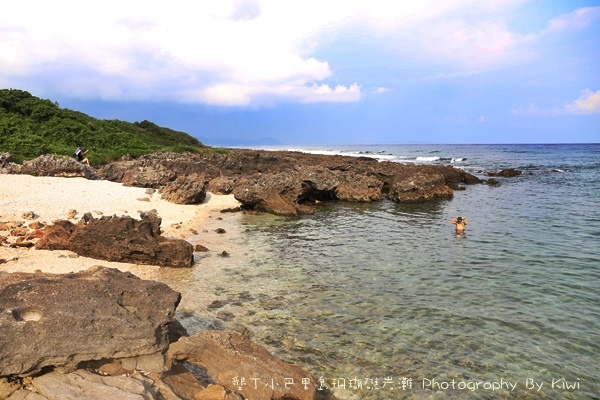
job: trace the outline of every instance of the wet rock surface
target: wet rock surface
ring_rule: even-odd
[[[486,172],[487,176],[502,177],[514,177],[522,175],[523,172],[520,170],[512,168],[506,168],[508,169],[503,169],[499,171],[490,171]]]

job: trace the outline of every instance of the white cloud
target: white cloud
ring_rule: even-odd
[[[248,85],[220,84],[208,87],[198,91],[191,91],[184,93],[182,98],[189,102],[198,102],[226,106],[246,106],[256,102],[262,104],[271,104],[274,98],[281,101],[307,103],[328,102],[355,102],[361,99],[361,87],[355,83],[349,86],[340,85],[333,87],[325,84],[301,85],[291,85],[287,84],[255,86]]]
[[[571,113],[578,114],[600,114],[600,90],[594,92],[589,89],[584,89],[581,93],[580,97],[576,100],[566,106],[566,110]]]
[[[542,107],[534,102],[523,104],[513,108],[511,111],[513,115],[522,116],[555,116],[569,114],[600,114],[600,90],[594,92],[589,89],[584,89],[577,100],[562,106]]]
[[[335,102],[339,101],[348,102],[352,102],[360,100],[361,96],[361,88],[356,82],[348,87],[342,85],[338,85],[333,88],[327,85],[314,85],[309,88],[303,87],[296,93],[301,97],[302,101],[307,103],[324,102]]]
[[[374,89],[374,93],[379,94],[381,94],[389,92],[393,89],[385,87],[384,87],[379,87]]]
[[[533,116],[537,117],[556,116],[564,113],[564,110],[556,106],[548,108],[541,107],[537,103],[533,102],[528,103],[519,105],[511,109],[511,114],[518,116]]]
[[[553,32],[563,32],[572,29],[580,29],[585,27],[596,19],[600,13],[600,7],[587,7],[585,8],[581,8],[571,12],[552,19],[549,23],[547,28],[544,33]]]
[[[412,51],[420,52],[442,64],[454,63],[460,70],[477,71],[493,69],[524,57],[523,38],[508,31],[501,17],[506,10],[513,8],[525,0],[463,0],[402,2],[394,0],[372,0],[368,2],[305,0],[175,0],[168,4],[159,0],[95,1],[58,0],[51,2],[20,0],[4,5],[0,14],[0,81],[14,87],[24,83],[44,89],[38,95],[50,95],[57,92],[70,96],[124,100],[169,100],[224,105],[256,105],[283,102],[345,102],[361,100],[361,84],[354,78],[337,86],[330,83],[336,72],[324,56],[316,57],[314,51],[334,41],[344,32],[355,28],[384,39],[386,43],[407,43]],[[572,20],[566,19],[552,24],[551,29],[558,29]],[[376,92],[382,93],[388,90],[381,86]]]
[[[516,66],[528,64],[549,56],[557,47],[558,42],[572,40],[566,45],[572,47],[573,35],[597,22],[600,18],[600,7],[582,8],[549,20],[546,27],[537,32],[526,34],[511,30],[510,25],[511,15],[510,11],[520,5],[521,1],[491,1],[485,4],[473,0],[471,10],[464,7],[469,1],[465,0],[461,7],[457,7],[458,11],[445,13],[420,25],[412,34],[426,54],[425,62],[442,64],[448,72],[437,73],[436,77],[464,76]]]
[[[315,13],[318,3],[308,4],[297,2],[284,5],[277,1],[239,0],[177,1],[168,4],[156,1],[138,2],[78,2],[65,0],[49,3],[24,0],[5,6],[0,14],[0,81],[18,82],[46,82],[46,91],[59,90],[65,94],[80,97],[99,97],[107,99],[150,99],[200,102],[223,105],[247,105],[259,100],[311,102],[322,101],[357,101],[360,97],[360,86],[355,84],[330,87],[324,82],[334,74],[328,63],[307,55],[302,41],[329,21],[337,19],[334,8]]]
[[[434,57],[449,61],[456,65],[464,66],[470,71],[474,72],[496,68],[500,65],[504,65],[508,60],[512,59],[517,45],[518,39],[515,34],[509,32],[503,23],[494,21],[483,21],[475,23],[468,23],[463,20],[453,20],[434,26],[423,38],[423,45]]]

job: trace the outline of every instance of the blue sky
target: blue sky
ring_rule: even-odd
[[[490,143],[600,142],[600,1],[572,0],[452,0],[420,1],[374,0],[355,2],[332,0],[277,0],[125,1],[23,0],[5,5],[0,16],[0,88],[19,88],[99,118],[139,121],[144,119],[192,134],[207,144],[252,144],[266,137],[281,144]]]

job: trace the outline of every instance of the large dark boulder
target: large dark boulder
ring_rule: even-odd
[[[180,239],[168,239],[160,236],[160,230],[161,218],[154,213],[141,213],[141,220],[136,220],[128,216],[105,216],[95,219],[88,212],[76,225],[66,220],[57,221],[52,225],[46,228],[44,235],[36,244],[36,249],[57,250],[69,250],[83,256],[110,261],[157,265],[172,267],[190,267],[193,263],[193,246],[187,241]]]
[[[298,215],[296,204],[301,192],[301,184],[296,171],[285,171],[278,173],[255,174],[250,176],[240,178],[236,183],[236,187],[233,191],[235,198],[243,204],[246,208],[254,210],[272,213],[277,215],[292,216]]]
[[[165,362],[164,354],[173,339],[170,335],[170,327],[175,321],[175,311],[180,301],[180,294],[161,283],[139,279],[132,274],[102,267],[95,267],[86,271],[62,275],[43,273],[17,273],[0,275],[0,329],[0,376],[28,376],[59,367],[65,370],[74,370],[81,364],[92,360],[115,359],[128,359],[140,369],[160,371],[169,367]]]
[[[508,169],[503,169],[499,171],[488,171],[487,174],[488,176],[509,177],[514,177],[522,175],[522,171],[517,169],[511,168],[506,168]]]
[[[131,169],[138,168],[137,163],[128,157],[124,157],[119,161],[113,162],[103,166],[99,168],[98,172],[103,179],[114,182],[123,182],[123,179],[126,172]]]
[[[266,212],[283,216],[298,216],[298,210],[294,203],[288,199],[284,198],[276,188],[270,187],[265,187],[253,185],[244,186],[242,185],[234,190],[234,194],[235,198],[251,210]]]

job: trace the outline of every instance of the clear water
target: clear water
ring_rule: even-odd
[[[404,206],[387,201],[366,204],[322,203],[316,214],[295,219],[265,215],[233,215],[212,223],[227,226],[229,258],[207,253],[192,270],[164,270],[162,279],[184,294],[179,316],[191,332],[212,327],[242,330],[277,356],[309,371],[341,399],[501,398],[568,399],[600,398],[600,145],[501,145],[377,146],[302,148],[306,151],[364,155],[401,162],[450,163],[482,176],[480,171],[510,167],[524,170],[521,177],[502,179],[500,186],[475,185],[456,192],[453,200]],[[449,221],[456,215],[468,217],[467,237],[457,238]]]

